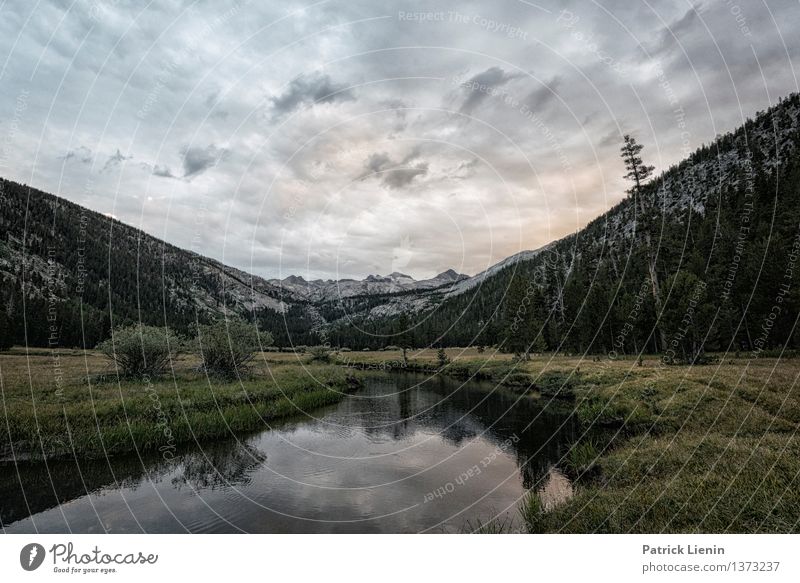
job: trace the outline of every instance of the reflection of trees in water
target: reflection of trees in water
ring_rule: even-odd
[[[283,432],[314,430],[343,437],[362,431],[374,438],[388,441],[406,439],[417,431],[437,432],[446,443],[458,448],[478,436],[499,447],[511,438],[517,442],[506,447],[505,454],[516,457],[526,489],[534,488],[543,480],[552,464],[558,462],[576,436],[576,422],[568,417],[570,411],[542,410],[542,403],[501,390],[494,390],[491,384],[471,383],[465,387],[455,380],[438,376],[416,386],[425,376],[398,374],[367,385],[358,398],[347,399],[330,411],[325,425],[306,420],[290,421],[278,427]],[[159,482],[170,474],[172,486],[177,488],[214,489],[249,483],[254,472],[266,459],[264,454],[252,446],[253,441],[228,440],[179,450],[172,461],[166,462],[158,453],[140,460],[137,456],[114,457],[109,460],[67,460],[47,463],[21,463],[19,467],[20,479],[13,464],[0,465],[0,522],[8,524],[90,493],[118,487],[138,488],[148,480]]]
[[[64,460],[18,464],[19,477],[13,464],[3,464],[0,468],[0,522],[5,525],[92,493],[100,493],[104,490],[120,488],[136,489],[149,482],[159,482],[177,469],[179,473],[170,481],[177,489],[186,484],[198,489],[215,488],[248,483],[253,470],[265,461],[266,455],[246,443],[228,440],[178,452],[172,461],[166,461],[160,455],[111,457],[107,460]]]
[[[545,413],[542,417],[542,423],[535,423],[522,435],[516,450],[517,463],[520,467],[524,488],[529,489],[536,488],[542,485],[547,478],[552,466],[560,461],[568,452],[570,444],[574,442],[578,434],[578,425],[574,416],[568,418],[564,415],[553,415]]]
[[[135,456],[124,456],[105,460],[60,460],[47,462],[19,463],[16,468],[11,462],[0,466],[0,520],[6,525],[37,513],[92,493],[96,493],[104,489],[122,487],[136,489],[146,480],[158,481],[173,468],[173,464],[164,460],[161,456],[148,457],[142,460]]]
[[[267,455],[245,442],[222,442],[190,452],[181,457],[177,474],[171,480],[172,485],[179,489],[187,484],[195,489],[208,489],[215,490],[235,486],[247,485],[251,482],[253,471],[267,459]]]
[[[350,424],[360,424],[367,434],[377,439],[403,439],[423,426],[426,431],[436,431],[445,442],[458,448],[478,435],[499,447],[511,438],[517,442],[506,448],[506,453],[516,458],[526,488],[531,488],[545,477],[552,465],[562,458],[577,435],[577,423],[569,408],[553,403],[544,411],[542,402],[518,396],[504,389],[498,389],[491,383],[473,381],[466,384],[442,375],[431,376],[393,374],[391,378],[371,381],[366,394],[371,390],[375,398],[354,400],[346,405],[346,418],[339,421]],[[389,394],[392,398],[380,397]]]
[[[499,446],[511,439],[517,441],[506,449],[506,454],[515,456],[522,476],[524,488],[530,489],[546,477],[552,465],[561,459],[577,436],[577,422],[569,409],[553,403],[547,410],[543,409],[543,403],[517,395],[488,383],[477,383],[462,387],[454,392],[454,381],[440,377],[436,384],[438,391],[448,391],[449,396],[442,408],[441,421],[443,425],[442,436],[455,445],[460,445],[461,441],[479,434]],[[470,411],[469,415],[460,420],[466,411]]]

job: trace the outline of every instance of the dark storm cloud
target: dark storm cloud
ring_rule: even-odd
[[[418,151],[414,150],[399,162],[394,162],[387,153],[373,153],[364,161],[364,171],[357,179],[362,180],[376,176],[387,188],[399,189],[409,185],[417,176],[425,176],[429,170],[429,162],[418,160]]]
[[[88,148],[84,146],[81,146],[77,148],[68,152],[64,155],[58,158],[67,161],[73,160],[85,164],[91,163],[93,158],[92,151]]]
[[[152,174],[159,177],[172,178],[177,178],[172,172],[170,168],[166,166],[155,165],[152,170]]]
[[[470,113],[488,97],[495,94],[499,88],[520,75],[508,73],[499,67],[493,66],[482,72],[475,75],[460,85],[467,95],[460,108],[461,113]]]
[[[278,117],[291,112],[305,104],[330,103],[338,101],[351,101],[355,99],[353,92],[348,89],[346,85],[333,82],[328,74],[315,73],[307,75],[302,75],[292,80],[284,93],[271,98],[273,116]]]
[[[132,156],[126,156],[121,153],[118,148],[115,153],[108,158],[101,171],[102,172],[108,171],[117,166],[121,163],[126,161],[132,159]]]
[[[385,173],[382,183],[391,188],[399,189],[408,185],[412,182],[415,177],[419,176],[423,176],[428,173],[429,165],[427,162],[419,162],[413,166],[402,168],[393,169]]]
[[[204,148],[196,147],[187,147],[183,149],[183,166],[184,172],[183,177],[188,178],[197,175],[214,166],[227,154],[227,150],[223,148],[219,148],[213,144]]]
[[[531,92],[526,99],[528,109],[533,112],[539,112],[543,109],[550,103],[556,100],[558,87],[561,83],[561,77],[556,76],[547,83]]]
[[[663,27],[658,34],[658,39],[647,49],[651,57],[666,53],[676,46],[682,41],[682,36],[688,33],[699,20],[699,16],[703,9],[703,5],[697,4],[692,6],[679,18]]]
[[[365,173],[359,178],[362,178],[377,173],[394,164],[387,153],[383,152],[384,153],[374,153],[370,155],[364,163]]]

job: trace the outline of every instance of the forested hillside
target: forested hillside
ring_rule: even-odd
[[[26,344],[32,346],[93,346],[109,335],[112,322],[115,326],[137,321],[185,330],[195,320],[204,322],[222,313],[225,308],[245,316],[262,307],[280,311],[279,290],[267,282],[191,252],[182,250],[127,225],[57,197],[17,183],[0,179],[0,306],[0,332],[4,344]]]
[[[343,317],[333,335],[346,344],[374,347],[406,341],[413,345],[502,345],[514,352],[527,352],[522,346],[574,352],[663,352],[676,359],[692,360],[705,350],[756,351],[799,344],[794,328],[800,304],[800,276],[795,265],[800,247],[800,164],[799,152],[800,95],[792,95],[735,131],[715,140],[660,176],[578,232],[508,265],[489,277],[462,282],[437,305],[414,316],[410,329],[404,332],[405,318],[375,318]],[[640,153],[646,163],[647,149]]]

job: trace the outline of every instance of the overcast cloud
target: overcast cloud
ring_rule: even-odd
[[[167,1],[150,4],[92,1],[4,4],[0,13],[0,175],[41,188],[134,225],[171,242],[265,276],[358,277],[395,270],[399,254],[405,259],[401,270],[421,279],[450,268],[473,274],[515,252],[536,247],[575,231],[622,199],[625,188],[617,155],[621,133],[633,132],[645,146],[645,158],[661,170],[799,87],[794,66],[800,56],[800,8],[795,0],[731,3],[724,0],[643,2],[398,2],[362,1],[239,3],[223,8],[216,1]],[[677,110],[685,116],[687,129],[679,128]]]

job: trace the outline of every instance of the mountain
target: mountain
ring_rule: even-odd
[[[553,350],[614,353],[646,351],[696,355],[701,350],[745,350],[757,354],[766,349],[800,346],[794,327],[800,305],[800,269],[795,268],[800,245],[800,95],[792,94],[732,132],[720,136],[645,185],[637,198],[631,195],[579,231],[537,250],[520,252],[476,276],[458,282],[445,293],[423,291],[405,300],[406,312],[378,306],[363,315],[357,310],[332,320],[333,335],[356,347],[395,343],[405,325],[410,327],[411,345],[441,345],[502,344],[507,338],[509,323],[524,301],[536,324],[535,339]]]
[[[281,297],[281,290],[264,280],[195,253],[178,248],[118,221],[34,188],[0,179],[0,303],[3,307],[15,343],[32,345],[93,346],[109,333],[110,326],[137,321],[153,324],[168,324],[182,330],[196,320],[207,321],[228,311],[245,315],[266,309],[282,313],[288,307]]]
[[[432,278],[418,281],[408,275],[397,272],[392,273],[386,276],[370,275],[362,280],[347,279],[335,280],[323,280],[319,279],[308,281],[299,276],[292,275],[282,279],[270,279],[269,283],[285,292],[290,297],[296,300],[301,299],[312,302],[331,301],[341,298],[347,298],[364,295],[384,295],[419,290],[438,289],[466,279],[470,276],[458,273],[451,269]]]
[[[415,345],[505,345],[515,317],[523,312],[528,344],[565,351],[698,353],[698,349],[757,351],[800,346],[793,324],[800,307],[800,267],[795,265],[800,249],[800,96],[793,94],[732,132],[716,138],[575,233],[536,250],[518,252],[472,278],[451,270],[420,282],[405,274],[371,275],[362,280],[306,280],[299,276],[266,280],[174,246],[127,225],[31,187],[0,179],[0,309],[0,329],[16,343],[92,347],[109,333],[110,325],[137,321],[169,325],[181,330],[230,312],[254,320],[274,334],[277,345],[318,344],[378,348],[400,342]]]

